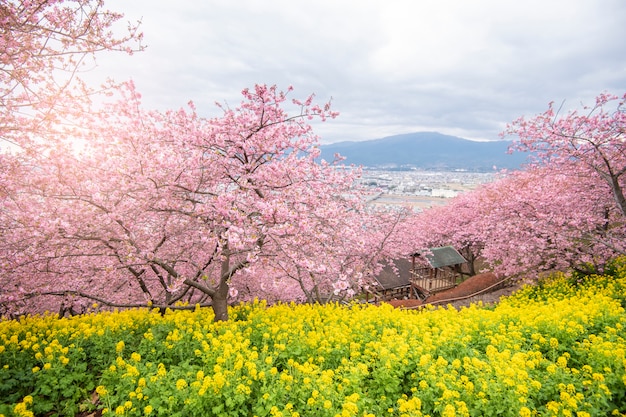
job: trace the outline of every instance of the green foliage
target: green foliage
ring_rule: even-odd
[[[626,260],[619,260],[610,274],[573,280],[571,276],[555,275],[532,287],[526,287],[489,309],[476,305],[458,311],[451,308],[430,308],[420,311],[393,310],[390,306],[288,305],[267,306],[260,301],[231,308],[232,322],[214,323],[211,310],[160,313],[142,310],[95,314],[60,320],[54,317],[29,317],[0,323],[0,415],[74,415],[79,411],[102,409],[104,415],[231,416],[448,416],[615,415],[626,414],[626,341],[623,336],[626,317],[623,306],[626,281]]]

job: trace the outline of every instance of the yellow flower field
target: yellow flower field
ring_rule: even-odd
[[[230,322],[214,323],[210,310],[168,312],[162,316],[156,311],[138,310],[107,312],[61,319],[51,316],[0,322],[0,414],[5,416],[72,415],[100,408],[105,416],[464,416],[571,416],[626,415],[626,313],[626,261],[620,261],[609,276],[591,277],[579,283],[567,276],[557,276],[535,287],[527,287],[493,307],[475,305],[458,311],[450,308],[403,311],[386,306],[292,305],[267,306],[262,302],[233,307]]]

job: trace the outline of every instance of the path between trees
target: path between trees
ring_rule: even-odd
[[[453,288],[433,294],[425,300],[392,300],[388,302],[395,307],[402,308],[416,308],[425,304],[440,305],[451,305],[457,308],[464,306],[468,306],[473,302],[481,301],[485,304],[491,304],[499,301],[502,296],[508,296],[518,289],[520,285],[511,285],[509,281],[501,278],[492,273],[486,273],[473,276],[467,279],[460,284]]]

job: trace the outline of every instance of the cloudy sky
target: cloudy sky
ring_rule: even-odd
[[[337,119],[314,126],[323,143],[347,140],[365,140],[418,131],[434,131],[479,140],[495,140],[506,124],[520,116],[541,113],[552,100],[574,109],[582,103],[592,104],[596,94],[606,91],[617,94],[626,93],[626,0],[318,0],[314,1],[292,0],[106,0],[108,8],[125,13],[125,21],[141,19],[147,50],[131,57],[111,56],[100,57],[97,72],[120,80],[132,78],[144,96],[146,106],[164,109],[181,107],[192,99],[203,116],[218,116],[215,101],[237,105],[241,100],[240,91],[255,84],[276,84],[281,90],[293,85],[293,97],[304,97],[313,92],[322,103],[332,97],[333,108],[341,113]]]

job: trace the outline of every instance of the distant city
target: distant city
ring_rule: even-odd
[[[473,190],[480,185],[494,181],[497,176],[496,172],[490,173],[462,171],[438,171],[416,170],[397,171],[373,169],[364,169],[360,184],[372,190],[372,195],[367,204],[378,206],[390,207],[403,205],[412,207],[416,211],[421,211],[433,207],[447,204],[450,199],[462,193]]]

